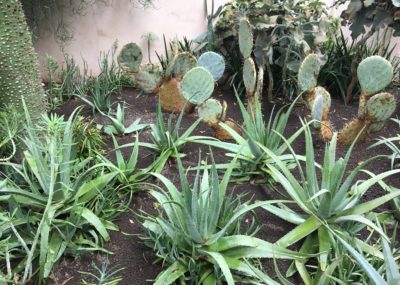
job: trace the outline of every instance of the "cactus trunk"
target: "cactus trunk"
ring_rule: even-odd
[[[0,105],[5,105],[12,104],[22,113],[23,109],[21,98],[24,99],[33,119],[38,118],[42,112],[46,112],[47,103],[44,91],[41,84],[38,57],[33,48],[32,39],[21,4],[19,0],[0,0],[0,95],[1,93]]]

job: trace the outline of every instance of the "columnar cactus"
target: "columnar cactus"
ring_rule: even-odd
[[[25,100],[28,109],[34,119],[39,117],[41,113],[46,112],[47,103],[44,91],[41,85],[38,57],[33,48],[31,34],[28,28],[22,7],[19,0],[0,0],[0,95],[1,93],[0,105],[6,105],[11,104],[15,106],[18,111],[23,112],[23,108],[21,98]]]
[[[357,72],[362,91],[360,95],[359,108],[357,117],[344,126],[339,133],[339,142],[346,145],[350,144],[358,137],[357,142],[362,142],[370,132],[378,131],[383,128],[384,124],[392,115],[396,108],[396,101],[394,96],[388,93],[383,93],[375,94],[383,89],[391,82],[393,75],[393,69],[390,63],[385,59],[379,56],[372,56],[365,59],[359,64]],[[317,80],[320,67],[320,63],[316,55],[312,54],[306,57],[301,65],[298,75],[298,83],[300,90],[306,94],[306,104],[311,111],[312,118],[322,122],[321,124],[317,123],[315,125],[320,131],[322,136],[325,140],[329,140],[332,134],[331,125],[328,120],[330,104],[330,95],[324,88],[317,86]],[[329,127],[331,131],[327,131]]]

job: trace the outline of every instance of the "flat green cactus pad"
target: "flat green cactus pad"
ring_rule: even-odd
[[[155,92],[157,88],[161,83],[163,75],[161,70],[158,66],[150,64],[148,65],[147,65],[138,72],[135,76],[135,78],[139,87],[143,92],[147,94]]]
[[[225,69],[225,62],[224,57],[217,53],[213,52],[205,52],[199,57],[198,62],[198,66],[200,66],[206,68],[212,75],[215,81],[217,81],[223,76]]]
[[[250,57],[244,61],[243,70],[243,80],[246,90],[248,94],[254,94],[256,86],[256,67],[254,62],[252,58]]]
[[[385,125],[386,121],[379,121],[381,122],[372,123],[369,127],[369,131],[372,132],[377,132],[381,130],[382,130]]]
[[[197,66],[197,60],[191,53],[187,52],[182,52],[176,55],[168,68],[166,72],[167,76],[177,77],[178,78],[182,78],[188,71]]]
[[[139,46],[135,43],[127,43],[122,49],[117,59],[119,66],[124,70],[131,73],[136,72],[139,70],[140,65],[142,61],[142,52]]]
[[[219,101],[211,98],[207,100],[201,104],[197,107],[198,116],[207,124],[210,126],[214,126],[218,124],[222,115],[223,111],[223,107]]]
[[[309,54],[303,61],[300,67],[298,74],[298,84],[302,92],[311,91],[311,88],[312,89],[317,86],[317,79],[320,71],[321,65],[320,61],[317,55],[315,54]]]
[[[250,57],[253,49],[253,37],[252,30],[250,22],[246,19],[241,19],[239,25],[239,46],[243,57],[246,58]]]
[[[311,109],[311,115],[313,120],[316,120],[313,122],[313,126],[316,128],[320,128],[322,119],[324,107],[324,97],[321,95],[317,95],[313,103],[313,105]]]
[[[366,95],[372,95],[380,91],[386,87],[392,81],[393,75],[393,68],[390,62],[380,56],[372,56],[363,60],[359,65],[357,71],[358,78],[362,89]]]
[[[208,99],[212,94],[214,90],[214,79],[211,73],[206,69],[202,67],[195,67],[186,73],[182,81],[181,86],[182,90],[182,94],[187,100],[193,104],[197,105],[202,103]]]
[[[367,120],[374,122],[379,122],[387,120],[392,116],[396,108],[397,103],[395,98],[392,94],[388,93],[379,93],[379,94],[372,96],[368,101],[366,105],[367,115]]]

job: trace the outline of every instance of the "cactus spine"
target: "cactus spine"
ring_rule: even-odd
[[[41,113],[46,112],[47,103],[44,91],[41,85],[38,57],[33,48],[31,34],[28,28],[20,0],[0,0],[0,92],[1,96],[0,105],[6,105],[11,104],[15,106],[18,111],[23,112],[23,108],[21,98],[23,98],[32,118],[37,119]]]

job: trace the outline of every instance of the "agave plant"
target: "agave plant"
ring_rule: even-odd
[[[227,193],[227,188],[235,161],[228,168],[223,177],[222,181],[219,180],[217,171],[214,162],[211,166],[210,171],[206,169],[200,178],[200,166],[198,168],[194,184],[190,186],[181,163],[178,158],[178,167],[182,191],[178,191],[177,187],[170,181],[160,174],[153,174],[166,187],[166,191],[160,188],[149,191],[159,204],[160,213],[156,217],[144,213],[142,225],[146,233],[143,238],[148,246],[154,249],[167,268],[158,275],[154,284],[159,285],[175,284],[174,282],[181,284],[223,284],[223,280],[230,285],[238,281],[247,284],[252,283],[278,284],[258,268],[256,261],[260,258],[294,259],[300,261],[304,259],[304,255],[294,252],[283,247],[262,240],[252,236],[254,232],[253,227],[246,227],[243,222],[243,216],[260,206],[279,202],[280,201],[265,201],[252,204],[248,202],[242,204],[240,197],[235,198]]]
[[[125,126],[125,114],[124,109],[125,109],[124,105],[118,104],[117,106],[117,110],[115,116],[115,117],[106,114],[102,112],[101,113],[109,119],[112,123],[112,125],[108,125],[104,126],[102,125],[98,125],[99,128],[103,130],[105,134],[112,135],[118,135],[118,136],[130,134],[142,130],[148,126],[147,124],[140,124],[140,118],[134,121],[130,126],[126,127]]]
[[[184,113],[185,108],[183,108],[175,123],[173,120],[174,118],[173,114],[170,115],[167,122],[165,123],[161,109],[161,105],[157,103],[156,119],[156,123],[150,125],[153,143],[142,143],[140,144],[156,152],[159,156],[156,162],[154,164],[154,172],[160,172],[170,158],[176,158],[186,155],[180,152],[186,143],[195,141],[206,138],[203,136],[191,136],[192,133],[199,123],[200,123],[201,119],[199,119],[195,122],[181,134],[179,134],[181,123]]]
[[[238,162],[235,168],[241,172],[234,175],[238,175],[240,180],[248,180],[255,177],[261,179],[259,182],[263,183],[271,177],[268,173],[268,168],[265,166],[274,162],[269,155],[263,151],[260,145],[267,148],[273,152],[289,165],[293,162],[293,158],[292,154],[288,153],[288,144],[292,143],[304,131],[304,127],[299,129],[287,139],[287,143],[285,143],[282,135],[285,131],[289,117],[296,101],[293,102],[287,110],[281,109],[276,113],[271,112],[268,122],[266,123],[263,116],[261,104],[258,99],[254,100],[254,108],[247,110],[235,91],[243,119],[242,135],[238,133],[231,127],[221,122],[221,127],[229,133],[235,142],[223,142],[215,139],[199,140],[197,142],[223,149],[228,151],[227,156],[232,157],[238,156]],[[218,168],[226,168],[227,165],[219,165]]]
[[[376,208],[400,195],[400,190],[392,192],[376,199],[364,203],[360,201],[371,186],[392,175],[400,172],[400,170],[394,170],[375,175],[366,180],[353,183],[356,176],[372,158],[362,163],[348,173],[346,169],[354,144],[349,149],[345,157],[336,159],[336,150],[337,134],[335,133],[331,142],[326,145],[322,166],[316,165],[312,141],[311,132],[307,126],[305,134],[306,144],[305,168],[304,172],[300,162],[291,148],[300,177],[295,177],[285,163],[272,151],[260,145],[263,151],[267,153],[275,163],[268,165],[269,170],[277,181],[281,184],[296,205],[301,209],[303,213],[297,213],[286,206],[279,207],[272,205],[263,206],[264,209],[295,225],[294,229],[289,232],[276,242],[279,246],[287,247],[303,239],[300,252],[306,254],[316,254],[318,263],[317,270],[326,271],[329,267],[329,258],[334,244],[339,241],[346,250],[358,263],[374,284],[383,284],[381,276],[371,271],[372,266],[362,257],[362,252],[374,252],[374,248],[358,237],[356,228],[366,226],[373,229],[383,237],[388,239],[384,232],[368,217],[367,213],[371,214]],[[296,261],[288,272],[289,276],[298,271],[305,284],[316,284],[308,272],[304,261]],[[317,171],[321,173],[321,180],[318,179]]]
[[[372,148],[381,145],[386,145],[392,152],[393,153],[387,156],[391,161],[391,167],[392,169],[398,167],[398,163],[397,165],[396,162],[400,157],[400,145],[399,147],[400,139],[400,135],[398,135],[393,137],[387,138],[381,137],[378,142],[370,146],[370,148]],[[393,118],[392,120],[400,126],[400,120],[396,119]]]
[[[2,265],[9,269],[9,274],[20,277],[14,280],[13,284],[24,284],[36,274],[39,274],[39,284],[43,282],[50,274],[54,266],[66,251],[71,252],[94,251],[105,251],[101,246],[101,240],[109,240],[108,230],[115,230],[116,226],[110,221],[121,211],[123,202],[113,187],[115,178],[120,172],[111,165],[101,164],[91,164],[90,158],[83,161],[77,160],[78,144],[74,139],[73,133],[77,112],[76,110],[66,123],[62,117],[43,115],[43,120],[35,127],[27,114],[25,149],[21,163],[6,162],[2,164],[8,169],[0,182],[0,201],[7,204],[8,212],[1,214],[2,243],[6,239],[10,253],[6,259],[1,261]],[[11,271],[11,265],[18,265]]]

